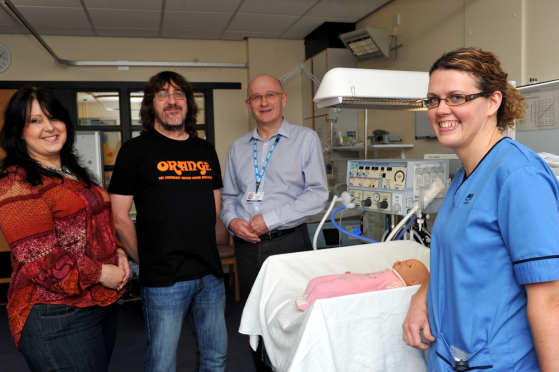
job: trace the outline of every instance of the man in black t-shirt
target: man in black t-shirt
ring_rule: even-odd
[[[225,298],[222,267],[216,244],[215,224],[220,211],[222,180],[218,157],[212,145],[198,137],[195,129],[197,110],[191,86],[186,79],[177,73],[166,71],[153,76],[146,85],[140,112],[143,134],[124,143],[118,155],[109,189],[118,239],[124,244],[128,254],[140,263],[140,281],[146,328],[147,350],[144,371],[175,371],[177,350],[183,319],[189,314],[197,346],[197,363],[203,371],[224,371],[227,351],[227,335],[224,316]],[[128,215],[133,201],[137,209],[136,228]]]

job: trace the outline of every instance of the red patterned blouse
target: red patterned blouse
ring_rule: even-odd
[[[26,181],[26,173],[22,168],[15,166],[8,169],[9,175],[0,180],[0,227],[11,249],[12,272],[7,307],[12,338],[18,347],[25,322],[34,304],[62,304],[79,307],[107,306],[117,301],[123,292],[107,288],[98,283],[101,273],[102,264],[118,265],[117,248],[123,247],[116,239],[109,195],[101,186],[86,188],[83,183],[65,178],[64,183],[57,179],[44,178],[42,185],[34,187]]]

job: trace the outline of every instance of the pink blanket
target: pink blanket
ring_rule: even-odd
[[[322,299],[347,295],[402,287],[406,286],[401,277],[392,269],[388,269],[380,272],[365,274],[352,273],[323,276],[312,279],[309,283],[305,292],[304,296],[297,297],[296,302],[298,308],[303,311],[318,299]]]

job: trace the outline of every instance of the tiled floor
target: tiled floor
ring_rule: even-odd
[[[119,307],[119,315],[117,339],[109,369],[110,372],[123,371],[143,371],[143,364],[145,351],[144,320],[139,302],[127,302]],[[235,302],[233,287],[226,286],[227,299],[226,312],[226,320],[228,332],[228,356],[226,372],[255,372],[248,343],[248,336],[242,335],[237,332],[242,314],[242,302]],[[25,360],[15,347],[10,337],[6,307],[4,304],[0,309],[0,371],[19,372],[29,371]],[[190,372],[195,370],[195,343],[191,333],[190,323],[187,317],[183,326],[179,346],[177,371],[184,372]]]

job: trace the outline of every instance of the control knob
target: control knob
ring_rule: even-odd
[[[380,209],[386,209],[388,208],[388,204],[387,200],[383,200],[382,202],[378,202],[377,204],[377,208]]]

